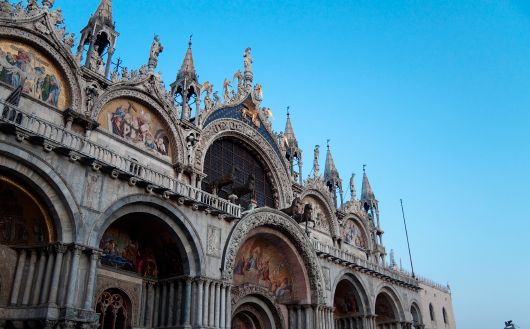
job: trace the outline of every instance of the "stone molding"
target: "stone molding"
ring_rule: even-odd
[[[323,188],[319,185],[314,185],[303,189],[300,198],[302,201],[305,196],[311,196],[315,197],[319,199],[323,202],[330,217],[330,233],[332,237],[339,237],[340,231],[337,217],[335,213],[335,208],[333,200],[329,196],[329,192],[327,189]]]
[[[222,275],[225,280],[232,280],[234,263],[237,253],[245,239],[247,235],[251,230],[260,226],[268,226],[283,232],[291,241],[300,255],[306,268],[311,291],[311,303],[322,304],[325,300],[324,281],[321,266],[311,243],[306,234],[298,224],[291,218],[279,211],[268,208],[259,208],[246,215],[235,226],[225,246],[225,250],[223,256],[223,266]]]
[[[235,305],[243,298],[249,295],[259,295],[263,297],[268,305],[271,311],[274,310],[273,315],[274,321],[277,328],[283,328],[284,321],[284,317],[279,304],[276,298],[272,292],[266,288],[247,283],[238,287],[234,287],[231,291],[231,305]],[[241,305],[233,314],[235,315],[240,308],[245,305]]]
[[[208,148],[217,140],[221,137],[235,137],[241,139],[250,145],[254,147],[256,152],[262,157],[270,172],[273,178],[273,189],[276,188],[279,192],[279,207],[281,208],[291,204],[293,194],[290,179],[286,172],[282,162],[272,147],[263,136],[252,127],[236,119],[225,118],[216,120],[209,124],[204,130],[195,152],[195,160],[194,165],[195,169],[202,171],[204,166],[204,162]]]

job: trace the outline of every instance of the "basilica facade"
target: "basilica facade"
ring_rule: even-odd
[[[28,4],[0,2],[0,328],[61,329],[193,328],[278,329],[313,329],[352,328],[375,329],[455,328],[450,289],[401,269],[384,246],[382,225],[377,201],[364,169],[360,197],[356,193],[354,177],[348,178],[350,195],[346,196],[329,146],[305,151],[312,171],[302,174],[302,153],[288,115],[284,132],[276,133],[271,129],[271,110],[261,106],[263,91],[253,75],[251,48],[242,51],[242,67],[234,69],[235,75],[224,81],[220,96],[207,81],[198,81],[190,41],[176,79],[166,87],[155,67],[164,47],[156,35],[149,52],[146,48],[146,64],[137,69],[111,65],[119,33],[115,30],[111,0],[102,0],[78,37],[67,32],[64,18],[52,0],[27,0]],[[325,169],[319,170],[320,152],[325,152]]]

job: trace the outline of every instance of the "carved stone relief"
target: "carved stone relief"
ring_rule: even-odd
[[[101,275],[98,275],[97,279],[97,283],[95,291],[95,300],[106,290],[112,288],[116,288],[121,290],[127,294],[131,302],[132,306],[132,310],[130,310],[131,318],[132,316],[131,323],[134,326],[138,326],[138,316],[140,313],[140,306],[142,286],[140,284],[136,284],[113,278]]]
[[[219,228],[212,226],[208,226],[207,235],[207,255],[218,258],[220,258],[221,254],[221,231]]]

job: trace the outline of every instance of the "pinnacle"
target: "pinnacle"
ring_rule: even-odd
[[[324,176],[326,179],[329,178],[338,178],[339,174],[335,166],[333,158],[331,152],[329,148],[329,143],[326,158],[325,169]]]
[[[188,44],[189,44],[189,46],[186,53],[180,69],[177,76],[177,80],[180,76],[182,76],[189,74],[194,80],[196,76],[194,65],[194,64],[191,47],[191,39]]]
[[[367,177],[366,173],[363,168],[363,177],[362,190],[361,199],[375,199],[375,197]]]
[[[110,22],[111,25],[112,23],[112,0],[102,0],[99,5],[94,15],[94,17],[101,19],[105,22]]]
[[[292,144],[289,142],[296,140],[296,138],[294,132],[289,116],[288,116],[285,129],[285,135],[290,144]]]

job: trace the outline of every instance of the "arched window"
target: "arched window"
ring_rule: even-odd
[[[266,173],[264,166],[251,149],[242,145],[240,140],[229,138],[216,141],[211,145],[206,154],[204,162],[204,172],[207,176],[202,182],[202,190],[212,193],[212,188],[209,184],[216,178],[226,175],[234,164],[242,171],[237,174],[236,186],[241,186],[245,184],[250,174],[255,175],[255,197],[259,207],[267,206],[273,208],[275,207],[272,191],[272,185]],[[227,185],[220,191],[219,196],[226,199],[231,191],[231,186]],[[249,200],[250,195],[248,194],[237,201],[241,205],[245,205],[245,201]]]
[[[117,293],[113,294],[107,292],[103,292],[98,299],[97,303],[96,312],[101,314],[100,317],[100,329],[126,329],[127,321],[127,310],[123,296]]]
[[[442,308],[443,319],[445,324],[449,323],[447,321],[447,317],[445,308]]]
[[[429,309],[431,321],[435,321],[435,318],[434,309],[432,305],[433,304],[429,304]]]

